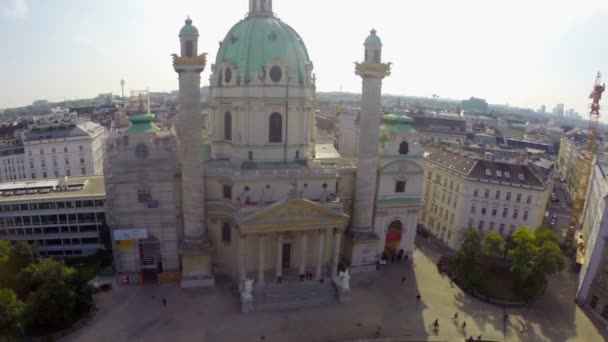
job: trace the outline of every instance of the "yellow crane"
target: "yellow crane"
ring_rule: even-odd
[[[586,199],[586,193],[593,165],[597,140],[597,130],[600,113],[600,102],[602,94],[605,90],[605,84],[603,84],[600,72],[598,72],[593,89],[589,97],[592,101],[589,117],[588,135],[583,154],[583,161],[581,167],[581,174],[575,195],[573,208],[570,220],[570,224],[565,239],[565,246],[568,251],[573,252],[574,243],[576,238],[576,257],[577,263],[583,263],[585,243],[582,234],[575,236],[583,213]]]

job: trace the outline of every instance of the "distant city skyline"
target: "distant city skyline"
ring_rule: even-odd
[[[274,0],[274,9],[278,16],[300,33],[314,62],[318,91],[360,92],[360,83],[353,71],[352,62],[362,60],[363,40],[371,28],[376,28],[384,44],[384,59],[393,62],[393,74],[384,81],[384,94],[430,97],[434,94],[452,99],[484,98],[490,103],[537,109],[544,105],[550,109],[560,102],[587,117],[588,97],[597,70],[608,72],[608,45],[601,42],[608,33],[608,2],[599,0],[567,1],[513,1],[502,3],[472,0],[458,2],[385,0],[372,3],[360,1],[329,1],[310,0],[304,6],[288,0]],[[191,16],[201,35],[199,49],[209,54],[209,64],[214,63],[218,45],[235,21],[244,17],[247,6],[247,0],[204,1],[178,0],[169,4],[161,1],[75,0],[1,0],[0,5],[0,39],[4,42],[0,54],[0,73],[5,81],[0,84],[0,108],[27,106],[37,99],[59,100],[94,97],[99,93],[112,92],[120,95],[120,79],[126,79],[125,91],[150,88],[155,91],[170,91],[178,88],[177,79],[172,69],[170,55],[178,50],[176,36],[186,17]],[[209,65],[203,74],[202,85],[208,85]]]

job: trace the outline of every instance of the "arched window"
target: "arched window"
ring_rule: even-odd
[[[232,123],[231,112],[227,111],[229,112],[225,112],[224,117],[224,140],[231,141],[232,133]]]
[[[275,113],[270,114],[269,121],[269,142],[274,143],[282,142],[282,117],[280,113]]]
[[[399,154],[403,155],[407,155],[409,152],[409,145],[406,141],[402,141],[400,144],[399,149]]]
[[[375,49],[374,52],[374,60],[376,63],[380,63],[380,51],[377,49]]]
[[[189,41],[186,41],[186,56],[189,57],[193,57],[193,44],[191,40],[187,40]]]

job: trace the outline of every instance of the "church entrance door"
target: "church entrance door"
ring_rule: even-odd
[[[395,220],[390,224],[386,233],[385,244],[385,250],[386,254],[390,257],[395,256],[398,254],[400,247],[403,230],[402,224],[399,220]]]
[[[291,244],[287,243],[282,245],[282,267],[285,269],[289,269],[291,265]]]

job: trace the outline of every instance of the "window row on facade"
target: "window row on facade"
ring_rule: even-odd
[[[484,216],[490,216],[494,217],[498,216],[499,210],[497,206],[492,207],[490,211],[488,211],[488,207],[482,206],[479,213]],[[519,219],[520,209],[514,207],[511,213],[511,218],[515,220]],[[500,215],[504,218],[509,217],[510,213],[510,208],[504,206]],[[527,221],[530,213],[530,209],[524,208],[522,217],[523,221]],[[477,207],[475,203],[471,205],[470,214],[477,214]]]
[[[485,189],[484,191],[483,198],[488,199],[492,198],[496,200],[500,200],[503,199],[502,195],[500,190],[496,190],[491,197],[491,189]],[[512,197],[512,192],[504,192],[504,201],[511,201]],[[523,194],[517,193],[515,196],[515,203],[522,203]],[[533,199],[532,195],[526,195],[526,204],[531,204]],[[475,197],[479,197],[480,191],[477,187],[476,189],[475,187],[473,195]]]
[[[40,210],[58,209],[73,208],[88,208],[92,207],[99,208],[104,208],[104,200],[85,200],[83,201],[71,201],[47,202],[23,204],[0,205],[0,212],[13,212],[17,211]]]
[[[14,227],[37,225],[73,224],[92,223],[105,223],[105,213],[80,213],[78,214],[60,214],[46,215],[24,216],[4,217],[0,217],[0,227]]]
[[[63,146],[63,152],[65,153],[69,153],[70,151],[69,146]],[[78,151],[83,152],[84,150],[84,146],[79,144]],[[39,155],[43,155],[45,154],[45,150],[46,149],[42,148],[39,151]],[[54,147],[52,147],[50,151],[53,154],[57,153],[57,149]],[[30,150],[28,150],[28,156],[33,156],[33,152],[30,148]]]
[[[35,235],[63,234],[72,234],[85,233],[98,232],[99,230],[97,225],[92,225],[88,225],[70,226],[56,226],[36,228],[4,228],[0,229],[0,236],[12,236]]]

